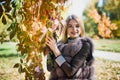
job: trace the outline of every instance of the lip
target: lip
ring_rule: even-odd
[[[78,32],[71,32],[71,34],[76,35],[74,34],[78,34]]]

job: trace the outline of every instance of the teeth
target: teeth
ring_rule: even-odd
[[[71,34],[75,34],[77,33],[73,33]]]
[[[78,32],[71,32],[72,34],[76,34]]]

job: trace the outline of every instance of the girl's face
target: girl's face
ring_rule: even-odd
[[[80,26],[76,21],[72,19],[73,20],[70,20],[67,26],[67,34],[71,37],[69,38],[75,39],[73,38],[79,37],[79,36],[81,33]]]

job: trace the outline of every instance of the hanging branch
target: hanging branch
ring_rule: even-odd
[[[45,40],[46,36],[52,36],[54,31],[56,30],[60,22],[59,22],[61,19],[60,11],[57,11],[60,9],[62,12],[61,7],[63,8],[64,6],[64,2],[61,0],[56,0],[58,1],[52,0],[45,0],[47,1],[41,0],[30,0],[32,1],[27,0],[23,0],[20,9],[22,10],[20,14],[19,9],[18,11],[19,15],[23,15],[26,17],[24,18],[20,18],[22,19],[18,21],[14,24],[18,24],[18,25],[14,27],[16,27],[19,29],[16,29],[17,34],[16,34],[19,41],[17,45],[18,45],[18,51],[21,52],[22,55],[26,57],[21,59],[21,63],[16,63],[14,67],[16,67],[16,65],[20,65],[18,67],[20,73],[25,72],[25,79],[28,80],[37,79],[41,80],[45,80],[45,73],[43,68],[42,59],[45,58],[41,55],[45,55],[48,53],[46,53],[47,51],[45,50],[48,50],[46,45],[45,44]],[[56,27],[51,27],[52,25],[56,25]],[[55,23],[57,24],[54,24]]]

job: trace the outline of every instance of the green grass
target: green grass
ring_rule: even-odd
[[[113,52],[117,52],[120,53],[120,40],[116,40],[108,39],[100,39],[98,40],[93,40],[95,47],[96,50],[109,51]]]
[[[18,73],[18,69],[17,68],[13,68],[14,64],[18,62],[19,62],[19,58],[15,57],[9,57],[7,58],[0,58],[0,80],[24,80],[24,74],[20,74]]]
[[[2,44],[0,44],[0,57],[8,57],[19,56],[19,54],[17,52],[16,48],[16,44],[12,42],[6,42]]]
[[[18,62],[19,62],[19,57],[20,59],[19,55],[21,54],[18,54],[17,50],[16,52],[16,44],[12,42],[6,42],[2,44],[0,44],[0,80],[24,80],[24,74],[19,74],[16,68],[13,68],[14,64]]]

